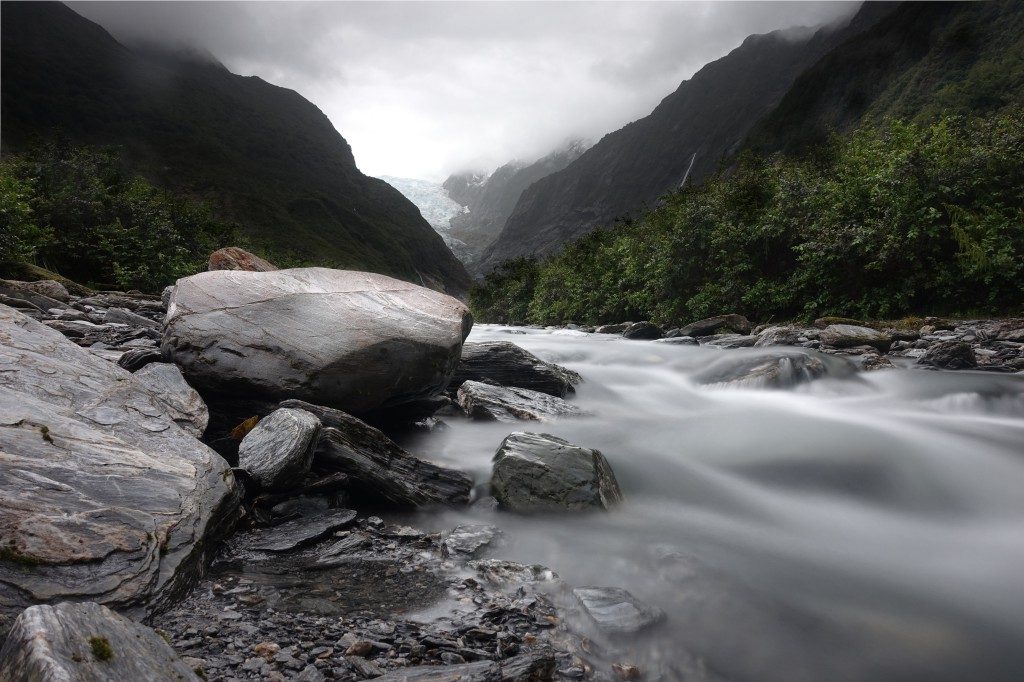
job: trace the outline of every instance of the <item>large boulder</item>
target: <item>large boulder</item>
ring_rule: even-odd
[[[648,321],[643,321],[632,324],[622,332],[623,338],[639,340],[652,340],[661,338],[663,334],[662,328]]]
[[[5,306],[0,306],[0,631],[6,630],[4,618],[32,603],[85,600],[148,611],[160,601],[181,591],[202,567],[206,551],[229,528],[237,508],[237,486],[226,461],[178,425],[179,411],[146,381],[72,343],[57,332]]]
[[[678,335],[698,337],[709,336],[727,330],[741,334],[748,334],[752,328],[751,323],[744,316],[737,314],[727,314],[713,317],[694,322],[679,328]]]
[[[298,486],[309,471],[321,425],[319,420],[315,415],[303,410],[287,408],[279,408],[263,419],[244,436],[239,447],[239,467],[244,470],[266,490],[284,490]]]
[[[977,360],[971,345],[965,342],[955,341],[941,341],[930,346],[925,353],[917,362],[920,365],[933,368],[954,370],[961,369],[972,369],[978,366]]]
[[[504,386],[510,386],[543,392],[561,398],[575,392],[574,385],[582,381],[578,373],[555,364],[546,362],[513,343],[507,342],[464,343],[460,361],[449,387],[456,388],[466,381],[488,381]]]
[[[402,507],[412,507],[468,503],[473,484],[472,478],[463,472],[442,467],[414,456],[403,449],[381,432],[358,419],[341,411],[296,400],[281,402],[281,407],[308,411],[319,419],[323,427],[314,458],[315,464],[319,469],[344,473],[349,477],[349,493],[372,504],[385,502]]]
[[[535,421],[550,421],[555,418],[581,416],[587,413],[560,398],[536,391],[521,388],[496,386],[476,381],[465,381],[460,387],[457,393],[457,400],[459,404],[468,415],[477,420],[511,422],[522,420]]]
[[[208,271],[227,270],[236,270],[258,272],[276,271],[278,268],[266,260],[239,247],[224,247],[212,253],[209,259],[208,266]]]
[[[892,343],[892,336],[867,327],[845,324],[830,324],[820,332],[819,338],[822,344],[839,349],[850,348],[858,346],[872,346],[883,352],[888,351]]]
[[[202,679],[179,657],[163,638],[150,628],[130,620],[96,603],[64,603],[53,605],[37,605],[28,608],[19,615],[0,652],[0,679],[9,681],[96,682],[146,681],[151,682],[198,682]]]
[[[609,508],[622,501],[622,494],[612,469],[603,454],[596,450],[575,445],[551,435],[521,432],[516,432],[505,438],[494,457],[491,490],[492,494],[503,508],[519,512],[547,512],[580,511]]]
[[[219,271],[202,273],[178,280],[171,297],[162,346],[165,355],[181,366],[190,384],[205,392],[278,400],[294,398],[362,414],[434,398],[448,385],[473,320],[465,305],[444,294],[377,274],[317,268],[299,268],[269,272]]]

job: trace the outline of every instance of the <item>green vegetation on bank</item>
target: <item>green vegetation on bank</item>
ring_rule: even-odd
[[[910,313],[999,312],[1018,310],[1024,305],[1024,109],[1016,107],[984,117],[946,117],[928,125],[893,120],[834,138],[806,158],[741,156],[729,170],[702,184],[665,197],[663,204],[637,220],[593,232],[544,262],[522,259],[505,264],[471,292],[471,305],[477,320],[602,323],[641,318],[675,324],[726,312],[738,312],[758,320],[836,315],[864,318],[895,317]]]
[[[237,226],[215,219],[209,206],[155,187],[142,178],[126,171],[114,149],[82,148],[53,143],[39,147],[22,156],[8,155],[0,162],[0,275],[7,276],[19,270],[19,265],[26,262],[43,266],[73,280],[103,287],[157,292],[178,278],[206,269],[208,255],[217,248],[239,242]]]

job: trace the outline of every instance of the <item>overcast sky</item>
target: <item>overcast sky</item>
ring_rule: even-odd
[[[206,49],[233,71],[296,90],[323,110],[351,145],[358,165],[365,173],[440,180],[452,172],[473,169],[489,171],[512,158],[533,160],[575,136],[594,140],[645,114],[704,64],[726,54],[750,34],[799,25],[818,25],[848,17],[860,3],[826,2],[409,2],[70,2],[72,9],[104,26],[123,42],[152,41]]]

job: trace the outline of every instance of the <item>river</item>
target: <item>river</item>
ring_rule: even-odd
[[[610,641],[614,655],[681,677],[701,669],[708,680],[1024,680],[1024,375],[896,370],[861,373],[842,372],[785,390],[701,386],[691,376],[725,354],[754,353],[625,340],[616,336],[477,325],[468,341],[511,340],[542,358],[576,370],[585,378],[572,401],[595,416],[543,424],[484,423],[446,417],[450,429],[421,436],[406,444],[413,452],[470,471],[479,482],[488,480],[492,454],[507,434],[517,430],[546,432],[604,452],[615,471],[627,501],[614,511],[580,516],[526,517],[474,508],[417,519],[438,529],[461,523],[494,523],[508,534],[501,557],[550,566],[567,584],[620,586],[667,612],[666,622],[627,642]]]

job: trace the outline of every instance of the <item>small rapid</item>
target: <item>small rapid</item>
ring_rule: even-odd
[[[594,415],[545,423],[492,423],[445,417],[450,428],[418,436],[404,445],[416,454],[471,472],[479,482],[489,480],[492,454],[510,431],[542,431],[603,452],[613,467],[627,501],[612,512],[578,516],[519,516],[472,507],[419,519],[438,528],[466,522],[500,525],[510,540],[501,557],[549,566],[568,584],[620,586],[668,613],[664,624],[641,634],[628,654],[662,670],[701,671],[710,680],[1021,680],[1024,670],[1024,376],[975,372],[934,372],[910,369],[855,373],[840,359],[809,352],[784,361],[761,382],[729,382],[722,358],[759,360],[765,349],[727,350],[626,340],[616,336],[477,325],[469,341],[512,341],[542,358],[580,372],[584,380],[571,401]]]

